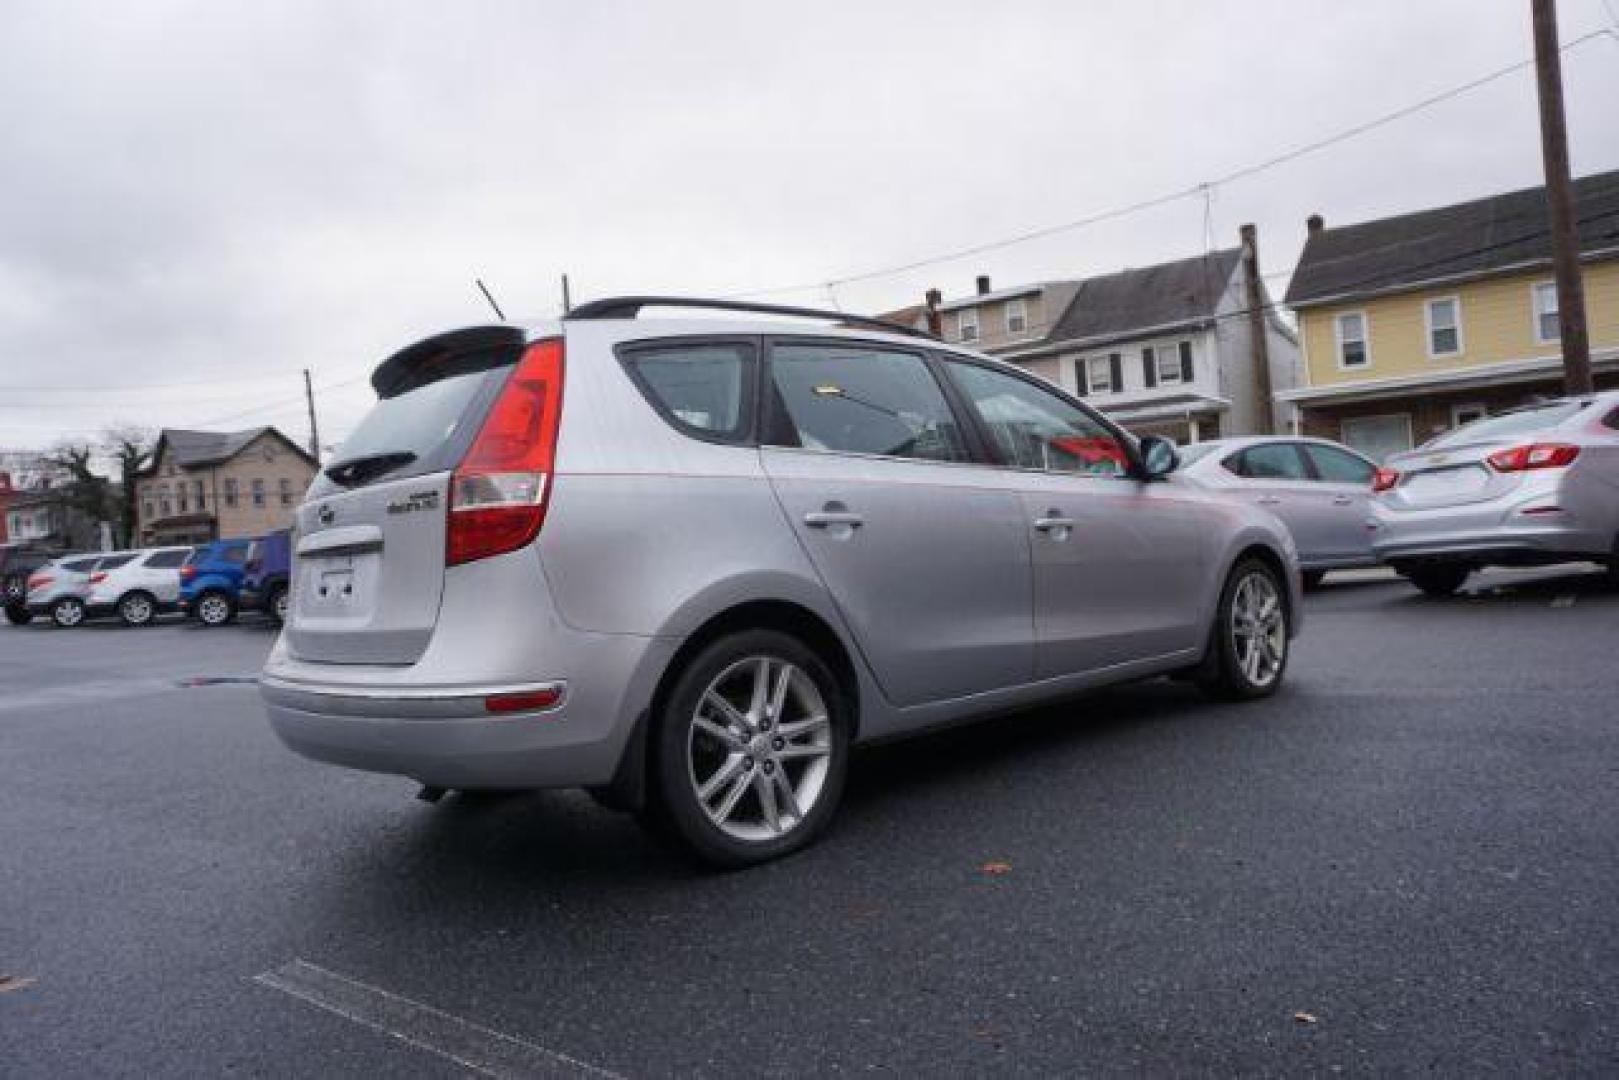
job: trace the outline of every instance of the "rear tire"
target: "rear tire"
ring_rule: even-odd
[[[51,617],[54,624],[59,628],[68,629],[81,625],[85,618],[85,610],[83,602],[76,598],[69,597],[56,601],[51,608]]]
[[[798,639],[774,630],[757,629],[730,634],[711,643],[685,665],[654,719],[650,748],[651,812],[660,819],[652,832],[670,831],[691,853],[712,866],[735,869],[781,857],[812,843],[827,827],[840,800],[846,775],[852,717],[841,686],[823,659]]]
[[[28,625],[34,616],[25,604],[7,603],[4,610],[7,621],[13,625]]]
[[[1443,598],[1452,596],[1459,590],[1471,573],[1471,567],[1457,564],[1436,564],[1411,568],[1405,571],[1404,575],[1410,583],[1430,597]]]
[[[278,626],[284,625],[286,617],[288,604],[288,591],[286,586],[278,585],[273,588],[266,598],[264,605],[264,609],[272,621]]]
[[[126,626],[137,627],[149,625],[155,619],[157,608],[155,599],[148,593],[138,591],[127,594],[118,601],[117,609],[120,617]]]
[[[226,593],[216,590],[209,590],[200,595],[194,605],[194,612],[199,622],[208,627],[217,627],[225,625],[236,617],[236,605]]]
[[[1224,700],[1254,700],[1274,694],[1282,683],[1290,653],[1291,613],[1288,606],[1288,593],[1283,579],[1267,562],[1251,558],[1239,562],[1229,576],[1221,594],[1207,651],[1194,679],[1207,695]]]

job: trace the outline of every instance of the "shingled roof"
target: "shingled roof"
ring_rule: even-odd
[[[1128,270],[1080,281],[1078,291],[1049,336],[1051,342],[1119,338],[1141,331],[1186,325],[1213,317],[1227,285],[1240,260],[1240,249],[1232,248],[1147,267]]]
[[[162,429],[148,472],[154,471],[165,446],[171,451],[174,464],[183,469],[203,467],[220,464],[234,457],[255,440],[267,432],[299,454],[308,457],[307,451],[295,443],[273,426],[263,426],[255,428],[232,432],[215,432],[181,429]]]
[[[1496,272],[1550,263],[1552,247],[1544,187],[1535,187],[1429,210],[1313,232],[1308,237],[1284,301],[1294,307],[1343,298],[1395,291],[1430,282],[1485,276]],[[1587,176],[1575,182],[1582,254],[1619,253],[1619,171]]]

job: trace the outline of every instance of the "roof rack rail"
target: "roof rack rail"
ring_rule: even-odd
[[[929,331],[888,322],[876,318],[826,310],[733,300],[659,296],[626,296],[600,299],[581,304],[563,317],[569,320],[633,319],[645,307],[679,307],[780,315],[820,319],[842,324],[880,330],[884,332],[938,341],[938,337]]]

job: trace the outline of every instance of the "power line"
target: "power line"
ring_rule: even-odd
[[[1370,120],[1204,182],[1061,223],[903,263],[817,281],[728,294],[724,299],[741,299],[815,290],[887,277],[1009,247],[1122,218],[1205,193],[1207,189],[1248,178],[1361,135],[1467,93],[1533,65],[1533,57],[1506,66]],[[1587,33],[1560,46],[1563,53],[1611,32],[1605,28]]]

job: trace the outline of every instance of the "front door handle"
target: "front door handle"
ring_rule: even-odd
[[[1278,505],[1283,501],[1280,496],[1272,495],[1261,495],[1256,500],[1259,505]]]
[[[829,510],[805,513],[803,520],[806,525],[813,528],[828,528],[834,526],[858,527],[864,524],[863,515],[845,510]]]
[[[1056,530],[1064,530],[1071,529],[1075,524],[1074,519],[1062,516],[1058,511],[1048,511],[1047,516],[1036,518],[1033,523],[1033,527],[1037,530],[1045,532]]]

